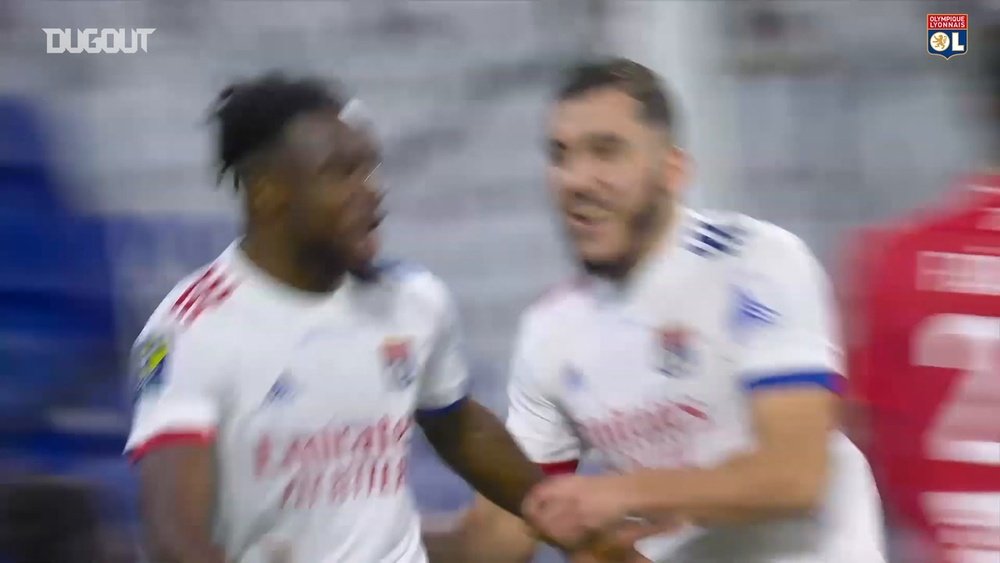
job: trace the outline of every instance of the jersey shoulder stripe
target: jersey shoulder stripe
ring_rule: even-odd
[[[403,301],[410,307],[416,307],[423,311],[424,316],[429,319],[446,319],[458,314],[452,293],[444,281],[428,268],[417,262],[399,259],[379,260],[373,266],[374,275],[367,279],[361,280],[363,285],[370,289],[389,291],[403,296]]]
[[[189,326],[193,323],[207,311],[216,308],[230,298],[239,284],[219,263],[216,262],[206,267],[201,273],[194,274],[193,280],[186,283],[182,282],[178,287],[184,287],[180,294],[172,303],[169,309],[169,315],[183,326]]]
[[[743,248],[747,238],[747,229],[745,217],[739,214],[700,214],[692,213],[689,223],[683,234],[684,246],[687,250],[699,256],[711,259],[727,256],[734,256],[739,255]]]

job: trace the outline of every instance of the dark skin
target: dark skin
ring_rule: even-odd
[[[212,541],[211,534],[216,486],[216,464],[213,446],[193,445],[175,445],[154,450],[144,457],[139,465],[140,499],[149,556],[157,563],[226,563],[225,553]]]
[[[320,293],[334,292],[347,274],[366,274],[378,248],[374,232],[381,219],[380,196],[370,180],[378,162],[378,152],[370,138],[340,121],[335,110],[306,113],[289,124],[281,141],[265,153],[253,156],[242,168],[246,187],[246,234],[242,247],[249,258],[273,278],[302,291]],[[226,563],[225,554],[212,542],[211,533],[215,502],[217,469],[214,446],[193,444],[169,446],[149,453],[140,463],[143,512],[151,554],[158,563]],[[416,417],[431,445],[445,463],[491,501],[518,516],[527,492],[544,478],[539,468],[527,459],[493,413],[470,399],[443,413]]]
[[[495,504],[515,515],[520,515],[522,502],[528,491],[543,479],[544,475],[538,466],[527,459],[502,424],[493,413],[475,401],[465,400],[457,407],[444,414],[425,416],[418,415],[416,419],[432,446],[443,461],[475,489]]]

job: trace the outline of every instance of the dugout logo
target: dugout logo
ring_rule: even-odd
[[[82,53],[93,54],[134,54],[140,51],[147,52],[148,40],[156,28],[106,28],[102,29],[92,28],[81,29],[61,28],[43,28],[46,38],[46,54],[78,54]]]
[[[936,55],[949,59],[954,56],[965,55],[968,51],[968,14],[927,14],[927,49],[929,54]]]

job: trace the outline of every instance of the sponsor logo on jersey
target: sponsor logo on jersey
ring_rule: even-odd
[[[968,14],[927,14],[927,49],[929,54],[936,55],[949,59],[954,56],[965,55],[968,51]]]
[[[412,340],[407,338],[386,338],[381,345],[381,354],[384,372],[390,385],[397,389],[405,389],[412,384],[416,376],[416,367],[412,352]]]
[[[350,501],[398,495],[407,484],[410,437],[413,421],[411,416],[399,418],[386,415],[375,421],[346,424],[334,422],[312,430],[291,433],[267,431],[258,437],[254,446],[252,458],[254,479],[263,483],[282,483],[283,490],[279,503],[283,510],[307,510],[318,507],[338,506]]]
[[[592,418],[583,418],[579,424],[580,431],[588,443],[601,452],[620,469],[629,470],[645,467],[673,467],[693,463],[701,437],[715,425],[708,406],[692,397],[683,397],[678,400],[663,400],[643,405],[627,410],[614,409]]]
[[[683,377],[689,375],[693,370],[696,360],[693,344],[693,336],[688,329],[681,327],[670,327],[658,331],[657,336],[657,369],[663,374],[669,377]]]
[[[171,347],[171,340],[167,334],[155,333],[145,338],[136,344],[133,354],[133,367],[136,384],[136,398],[147,392],[162,387],[165,370],[168,364]]]

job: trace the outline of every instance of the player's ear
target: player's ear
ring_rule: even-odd
[[[269,215],[281,210],[287,205],[289,190],[283,188],[280,182],[272,175],[263,175],[256,178],[248,188],[248,205],[259,215]]]
[[[686,186],[687,186],[693,171],[693,162],[689,154],[683,148],[671,143],[665,148],[664,159],[664,163],[662,170],[664,177],[661,184],[669,193],[673,197],[680,197]]]

